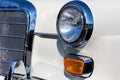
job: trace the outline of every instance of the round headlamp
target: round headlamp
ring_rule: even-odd
[[[59,35],[60,38],[65,42],[69,44],[71,44],[75,46],[81,45],[87,42],[90,37],[92,33],[93,27],[93,19],[92,14],[90,10],[86,4],[80,1],[73,1],[68,3],[60,10],[57,20],[57,31]]]
[[[63,9],[59,16],[58,21],[58,29],[61,36],[66,42],[75,42],[78,38],[79,40],[79,37],[83,29],[85,21],[84,19],[84,15],[82,13],[82,11],[81,11],[75,7],[67,7]]]

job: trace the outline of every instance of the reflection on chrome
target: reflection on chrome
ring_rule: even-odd
[[[23,75],[20,71],[23,71],[27,74],[24,74],[27,78],[30,77],[30,66],[31,62],[32,46],[34,31],[36,16],[36,10],[34,6],[29,2],[25,0],[0,0],[0,75],[4,77],[1,78],[4,78],[6,80],[13,80],[14,76],[15,78],[16,73],[20,75]],[[17,71],[15,70],[20,67],[20,64],[23,64],[23,70]]]

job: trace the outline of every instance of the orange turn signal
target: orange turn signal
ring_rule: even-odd
[[[13,78],[13,80],[18,80],[15,78]]]
[[[64,58],[64,66],[66,71],[73,74],[78,75],[82,75],[84,70],[84,62],[81,60],[70,58]]]

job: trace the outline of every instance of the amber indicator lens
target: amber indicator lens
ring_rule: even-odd
[[[13,78],[13,80],[17,80],[17,78]]]
[[[84,70],[84,62],[81,60],[70,58],[64,58],[64,66],[66,71],[73,74],[78,75],[82,75]]]

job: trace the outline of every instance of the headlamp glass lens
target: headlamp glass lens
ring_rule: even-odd
[[[58,30],[61,36],[65,41],[69,42],[73,42],[77,40],[77,38],[78,40],[83,29],[84,23],[83,15],[81,11],[79,9],[72,7],[67,7],[69,8],[65,8],[60,14],[58,20]]]

